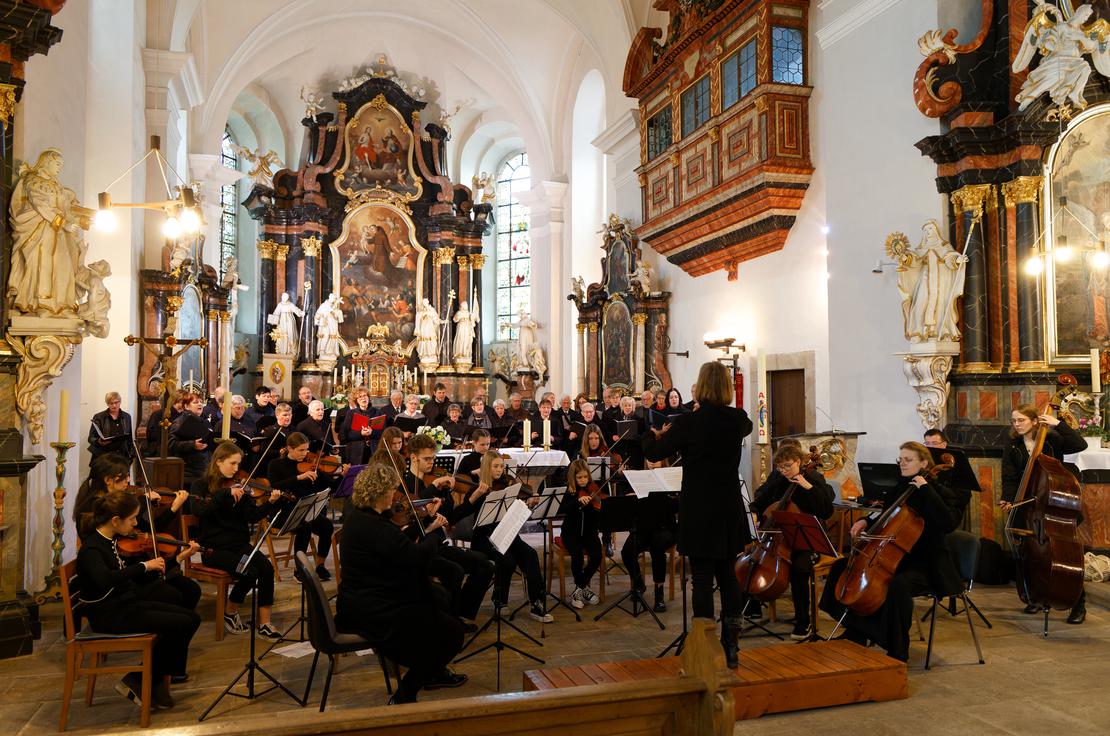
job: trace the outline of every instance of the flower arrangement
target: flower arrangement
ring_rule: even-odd
[[[346,394],[339,392],[330,397],[324,399],[323,402],[326,409],[334,409],[346,408],[348,405],[348,398]]]
[[[437,443],[437,452],[443,449],[445,445],[449,443],[449,437],[446,430],[441,426],[430,427],[425,425],[418,428],[416,434],[427,434]]]
[[[1103,439],[1107,439],[1107,434],[1100,424],[1092,418],[1082,417],[1078,420],[1077,429],[1080,435],[1086,437],[1095,437]]]

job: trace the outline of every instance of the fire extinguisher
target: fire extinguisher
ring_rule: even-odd
[[[734,371],[734,382],[735,404],[736,408],[743,408],[744,394],[744,377],[742,372],[738,369]]]

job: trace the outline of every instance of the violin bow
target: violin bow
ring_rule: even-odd
[[[404,497],[407,503],[415,525],[420,533],[422,539],[426,538],[427,534],[423,527],[423,525],[416,512],[416,510],[404,479],[404,475],[399,468],[391,450],[387,447],[387,453],[395,471],[398,475]]]
[[[326,436],[322,441],[322,445],[319,452],[317,453],[317,457],[315,465],[313,469],[314,472],[318,471],[321,460],[325,452],[327,445],[327,439]],[[331,422],[329,431],[334,433],[335,418],[333,415]]]
[[[600,485],[596,491],[589,496],[591,501],[599,495],[603,491],[605,487],[612,483],[616,475],[620,473],[627,464],[631,458],[630,457],[622,460],[616,471],[610,474],[609,478]]]
[[[150,528],[151,552],[151,559],[157,559],[158,555],[157,551],[155,521],[149,494],[153,490],[144,466],[142,460],[141,455],[137,454],[139,461],[138,463],[144,483],[144,492],[143,496],[149,524]],[[139,453],[134,435],[132,435],[132,443],[136,452]],[[164,569],[160,574],[164,579],[165,575]]]
[[[244,481],[240,484],[244,489],[246,488],[261,465],[262,460],[266,457],[272,446],[281,432],[280,428],[278,428],[261,454],[255,465]],[[242,501],[242,497],[238,500]],[[277,427],[278,425],[272,425]],[[245,496],[250,494],[244,494]]]

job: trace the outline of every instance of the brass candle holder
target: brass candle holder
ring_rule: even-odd
[[[64,549],[64,504],[66,493],[64,483],[66,468],[66,456],[68,451],[77,445],[72,442],[53,442],[49,444],[56,452],[55,472],[57,485],[53,492],[54,502],[54,513],[52,529],[53,540],[51,546],[53,552],[51,572],[44,578],[45,589],[35,596],[35,601],[40,604],[50,600],[60,600],[61,596],[60,572],[62,564],[62,553]]]

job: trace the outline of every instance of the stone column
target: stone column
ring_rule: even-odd
[[[435,267],[437,289],[434,305],[440,318],[445,320],[452,316],[452,299],[450,295],[455,288],[455,248],[451,246],[442,246],[433,252],[433,263]],[[439,363],[443,366],[449,366],[451,362],[449,339],[442,337],[439,347]],[[440,335],[444,336],[450,333],[449,326],[446,331],[441,329]]]
[[[275,285],[275,266],[274,257],[277,244],[270,240],[259,240],[258,245],[259,261],[260,267],[259,274],[258,319],[257,333],[259,337],[260,353],[270,352],[271,345],[268,337],[269,331],[267,320],[275,305],[274,289]]]
[[[304,302],[302,306],[304,313],[300,338],[300,363],[302,368],[315,369],[315,325],[313,321],[318,306],[327,298],[319,292],[321,282],[318,271],[318,264],[322,243],[318,237],[306,237],[301,240],[304,262]]]
[[[578,334],[578,350],[579,356],[577,371],[577,384],[579,393],[588,393],[587,376],[587,363],[586,324],[579,322],[576,326]]]
[[[968,258],[963,304],[961,371],[990,371],[988,322],[989,310],[986,245],[984,239],[983,215],[986,204],[993,191],[993,185],[968,185],[950,194],[953,210],[958,219],[955,243],[967,244],[964,252]]]
[[[469,255],[461,255],[456,258],[458,271],[456,295],[453,305],[455,312],[463,301],[470,301],[471,269],[471,261]],[[443,339],[446,344],[446,354],[449,358],[449,362],[453,367],[455,363],[453,352],[454,323],[449,320]],[[468,303],[468,307],[474,307]]]
[[[648,315],[644,313],[634,313],[632,317],[635,332],[634,339],[634,379],[633,384],[637,394],[642,394],[644,390],[646,368],[645,363],[645,327]]]
[[[471,310],[481,309],[483,294],[482,286],[483,282],[482,271],[486,258],[485,254],[471,254],[470,258],[471,266],[471,278],[473,302],[470,306]],[[475,329],[474,359],[473,363],[474,367],[481,367],[483,363],[483,348],[481,323]],[[496,319],[496,314],[490,315],[480,314],[480,320]]]
[[[590,322],[588,326],[589,338],[587,342],[587,358],[588,370],[587,374],[588,392],[592,398],[600,399],[601,395],[600,350],[598,349],[599,329],[598,322]]]
[[[220,320],[220,311],[215,309],[209,309],[206,313],[205,337],[209,343],[204,352],[205,380],[205,388],[208,393],[212,392],[219,383],[220,378],[219,367],[220,332],[219,328]]]
[[[1011,240],[1013,247],[1008,254],[1008,258],[1015,262],[1016,268],[1010,270],[1015,273],[1016,315],[1011,315],[1011,320],[1017,320],[1019,370],[1043,371],[1047,369],[1044,360],[1044,346],[1042,330],[1042,276],[1030,276],[1024,272],[1024,264],[1034,254],[1036,242],[1040,231],[1038,198],[1043,186],[1043,176],[1023,176],[1003,184],[1002,188],[1008,219],[1008,231],[1013,233]]]
[[[275,244],[274,251],[275,267],[274,265],[275,281],[275,299],[280,299],[280,294],[290,292],[290,299],[295,302],[296,300],[296,292],[295,285],[291,292],[288,282],[286,271],[286,262],[290,247],[289,245],[281,244]]]

